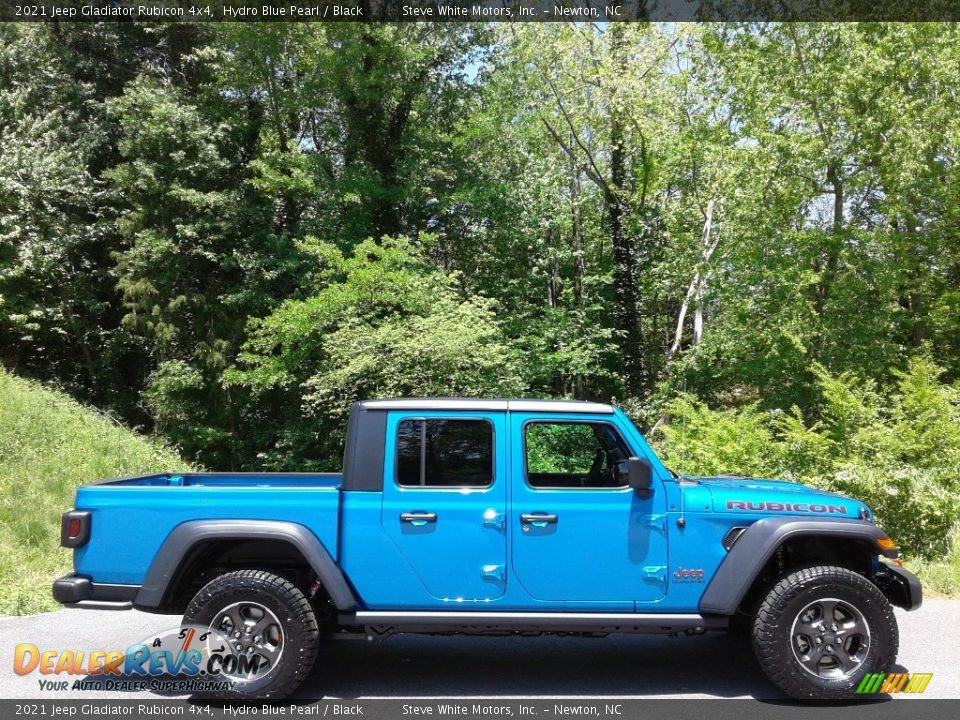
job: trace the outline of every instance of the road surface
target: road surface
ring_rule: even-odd
[[[784,697],[763,675],[753,658],[749,643],[718,633],[692,637],[614,636],[603,639],[548,637],[530,638],[397,636],[380,643],[355,640],[326,643],[313,672],[297,695],[301,698],[533,697],[608,698],[743,698],[776,699]],[[0,618],[0,698],[121,698],[156,697],[147,693],[41,692],[36,674],[20,677],[12,671],[15,644],[29,641],[42,649],[73,650],[121,649],[178,625],[180,618],[136,612],[72,609],[34,616]],[[934,672],[924,696],[960,699],[960,600],[927,599],[921,609],[912,613],[897,611],[901,637],[898,671]]]

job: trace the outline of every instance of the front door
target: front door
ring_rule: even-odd
[[[506,456],[506,413],[485,413],[481,416],[465,413],[422,413],[414,415],[391,411],[387,424],[387,447],[396,448],[394,455],[386,457],[381,523],[429,594],[437,599],[463,603],[488,601],[502,596],[506,585],[506,501],[507,469],[503,460]]]
[[[511,437],[513,449],[511,530],[513,534],[512,555],[513,570],[521,586],[535,600],[566,601],[569,606],[629,612],[638,604],[660,599],[666,592],[667,542],[665,528],[665,500],[662,486],[657,483],[651,498],[640,498],[627,484],[626,461],[632,454],[620,431],[609,418],[553,419],[538,414],[515,414],[511,416]]]

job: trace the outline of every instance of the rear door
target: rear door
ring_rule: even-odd
[[[508,470],[505,463],[507,435],[506,413],[424,412],[412,414],[394,410],[388,414],[386,454],[381,524],[429,593],[437,599],[467,603],[488,601],[502,596],[506,587],[506,491]]]
[[[663,488],[658,482],[651,497],[643,499],[627,486],[626,461],[633,454],[613,416],[562,416],[553,418],[539,414],[515,413],[511,415],[512,469],[512,502],[511,519],[513,570],[522,588],[537,601],[565,601],[569,606],[630,612],[639,604],[659,600],[666,592],[667,545],[665,527],[665,500]]]

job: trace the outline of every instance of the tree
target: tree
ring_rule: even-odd
[[[224,32],[229,61],[224,65],[221,82],[246,99],[263,120],[260,188],[280,194],[284,201],[279,227],[292,234],[336,235],[344,247],[369,237],[416,235],[436,222],[431,211],[442,194],[449,154],[444,127],[453,123],[470,88],[465,84],[465,68],[482,50],[488,31],[475,25],[467,28],[428,24],[386,25],[340,24],[328,25],[271,25],[266,27],[238,25]]]
[[[122,242],[107,218],[110,204],[102,173],[117,160],[106,103],[143,71],[164,76],[186,87],[194,81],[195,68],[184,61],[191,48],[202,41],[208,31],[200,27],[97,23],[67,27],[54,23],[42,25],[4,24],[0,32],[0,198],[0,360],[19,371],[60,383],[78,396],[108,408],[137,423],[145,419],[137,407],[144,362],[143,344],[120,327],[121,312],[111,254]]]
[[[249,390],[251,409],[256,407],[257,417],[249,416],[262,464],[271,467],[330,467],[342,440],[348,408],[353,401],[381,397],[448,395],[472,397],[520,395],[525,385],[517,351],[503,336],[491,302],[482,298],[461,298],[456,290],[457,276],[440,272],[425,263],[418,248],[406,240],[385,239],[364,241],[348,256],[331,244],[308,238],[302,248],[318,258],[321,265],[312,294],[302,299],[288,300],[267,317],[251,321],[251,332],[237,367],[226,373],[228,384]]]

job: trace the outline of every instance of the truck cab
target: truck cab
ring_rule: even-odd
[[[319,639],[359,634],[381,639],[396,633],[565,633],[597,636],[626,632],[690,633],[747,628],[762,666],[785,693],[802,698],[846,697],[868,673],[881,671],[896,659],[897,629],[891,605],[912,609],[921,603],[918,580],[900,566],[895,544],[876,526],[871,510],[858,501],[791,483],[734,476],[707,478],[685,477],[665,467],[623,411],[608,404],[561,400],[437,399],[376,400],[356,403],[349,414],[343,474],[169,473],[108,481],[78,489],[75,509],[63,515],[62,545],[74,549],[75,573],[54,583],[55,599],[72,606],[124,604],[152,612],[183,612],[185,624],[224,634],[238,653],[264,658],[257,675],[233,674],[227,697],[282,697],[297,687],[313,664]]]
[[[437,401],[433,402],[385,401],[360,404],[355,415],[357,425],[377,423],[379,428],[353,434],[363,442],[387,448],[380,469],[376,452],[363,453],[377,464],[363,475],[371,479],[370,487],[343,492],[342,567],[364,592],[365,605],[371,609],[456,609],[637,612],[663,602],[667,594],[668,536],[666,525],[668,473],[624,414],[604,404],[532,401]],[[642,464],[650,487],[642,495],[629,485],[631,459]],[[379,520],[378,533],[367,532],[371,516]],[[390,583],[382,582],[384,563],[388,562]]]

